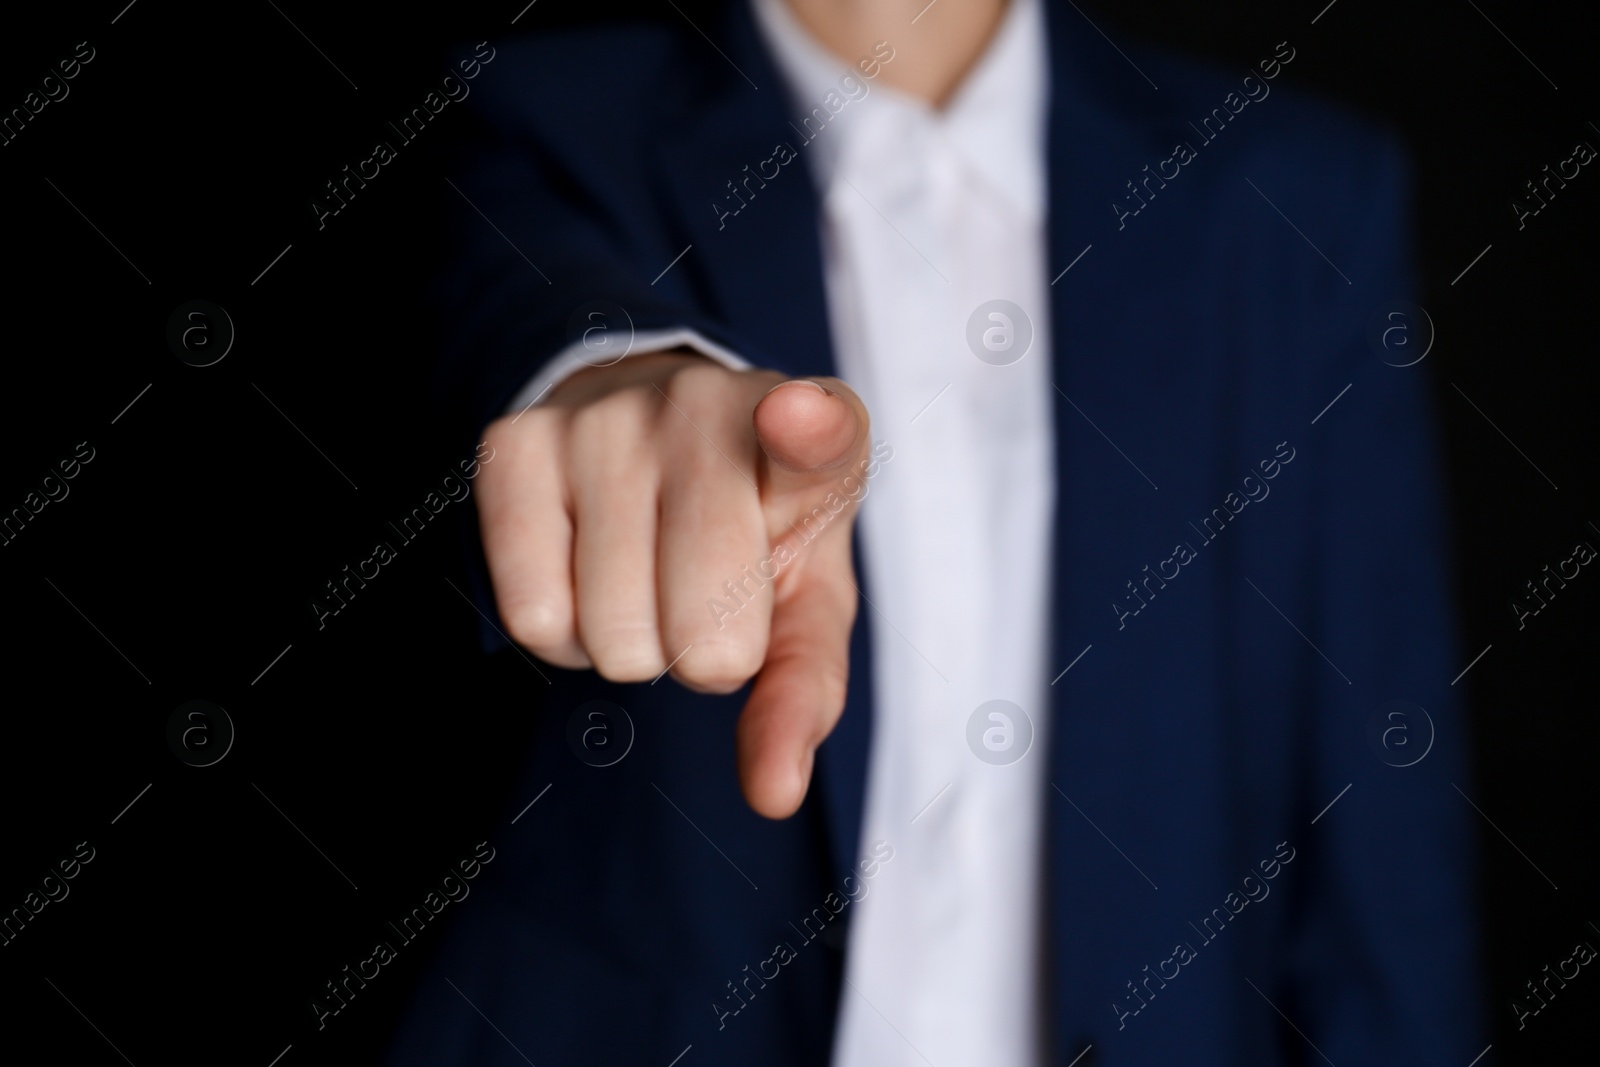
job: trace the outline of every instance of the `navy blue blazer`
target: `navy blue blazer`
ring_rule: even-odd
[[[1118,54],[1072,7],[1050,1],[1049,258],[1058,486],[1052,574],[1052,678],[1046,795],[1047,901],[1042,1018],[1052,1065],[1466,1064],[1481,1050],[1475,931],[1470,794],[1438,464],[1425,368],[1389,366],[1415,320],[1384,318],[1389,302],[1411,299],[1406,162],[1391,138],[1291,88],[1295,44],[1265,42],[1255,70],[1210,70],[1147,49]],[[848,703],[798,815],[770,822],[747,809],[734,776],[734,722],[744,698],[695,696],[675,684],[611,685],[589,672],[527,672],[539,735],[476,892],[458,913],[389,1053],[392,1064],[496,1064],[823,1064],[832,1043],[848,924],[873,843],[858,841],[872,714],[866,608],[857,624]],[[832,373],[814,188],[803,164],[785,167],[730,217],[727,183],[797,138],[783,85],[741,0],[704,27],[732,64],[687,24],[606,25],[509,42],[473,95],[448,204],[450,250],[439,292],[449,329],[437,388],[467,440],[503,409],[539,364],[571,340],[573,312],[598,299],[623,307],[636,330],[688,325],[760,364],[795,374]],[[633,739],[620,763],[591,767],[567,743],[570,718],[592,698],[625,708]]]

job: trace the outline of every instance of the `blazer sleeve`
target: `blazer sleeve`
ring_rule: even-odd
[[[1353,211],[1340,259],[1351,283],[1329,277],[1325,295],[1312,300],[1303,320],[1334,346],[1314,388],[1318,404],[1349,382],[1349,391],[1310,429],[1305,448],[1315,466],[1313,615],[1307,634],[1349,681],[1307,687],[1306,705],[1313,714],[1304,798],[1310,816],[1338,797],[1310,829],[1297,928],[1291,949],[1284,1010],[1333,1063],[1465,1065],[1483,1050],[1475,899],[1476,839],[1462,688],[1452,682],[1466,663],[1457,640],[1444,490],[1428,360],[1404,367],[1389,364],[1422,355],[1427,320],[1383,318],[1395,300],[1416,300],[1410,250],[1409,169],[1400,147],[1385,139],[1370,144],[1349,185]],[[1402,324],[1413,347],[1400,356],[1402,333],[1391,333],[1387,362],[1374,347],[1374,321]]]
[[[495,66],[484,73],[454,126],[440,196],[440,265],[429,291],[439,330],[439,350],[430,385],[451,439],[470,450],[487,424],[564,372],[560,356],[592,350],[597,364],[670,336],[732,366],[749,347],[703,307],[687,287],[652,284],[684,244],[656,189],[659,172],[652,162],[654,111],[644,89],[671,83],[657,72],[669,55],[655,36],[620,30],[600,41],[575,40],[560,34],[506,45]],[[509,645],[497,621],[474,508],[461,531],[469,588],[480,611],[479,646],[488,653]],[[606,100],[566,81],[583,76],[581,57],[604,46],[630,58],[608,74]]]
[[[683,245],[652,181],[648,100],[622,114],[595,115],[551,103],[564,97],[543,73],[567,66],[543,53],[563,47],[560,37],[505,47],[506,56],[480,81],[451,142],[442,199],[441,267],[431,289],[442,337],[432,385],[455,431],[464,439],[504,412],[545,363],[586,343],[600,353],[625,351],[635,338],[663,331],[690,331],[708,343],[701,350],[734,353],[749,350],[682,290],[651,284]],[[627,78],[649,85],[654,48],[648,40],[633,48]]]

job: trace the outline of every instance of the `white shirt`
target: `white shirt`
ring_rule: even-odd
[[[894,457],[874,479],[859,516],[874,652],[875,713],[861,842],[887,841],[896,851],[852,912],[833,1062],[841,1067],[1033,1067],[1041,1063],[1042,838],[1048,710],[1047,647],[1054,475],[1045,225],[1045,131],[1048,67],[1039,0],[1013,0],[990,46],[943,112],[879,83],[822,49],[778,0],[752,0],[758,26],[786,81],[798,118],[821,106],[848,72],[870,91],[842,107],[812,140],[797,146],[819,190],[825,283],[838,375],[859,392],[872,416],[874,438],[894,446]],[[687,330],[636,336],[634,353],[687,344],[734,367],[748,364]],[[546,367],[511,405],[517,410],[585,361],[571,350]],[[978,706],[997,699],[1015,703],[1007,751],[1006,720],[983,717],[969,729]],[[973,313],[996,298],[1023,309],[999,319]],[[1016,763],[993,764],[1020,751],[1031,722],[1031,746]],[[1002,366],[1019,351],[1027,325],[1033,334],[1025,356]]]

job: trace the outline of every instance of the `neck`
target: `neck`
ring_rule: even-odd
[[[895,63],[882,67],[882,81],[896,89],[942,107],[985,51],[1004,14],[1006,0],[937,0],[930,6],[927,0],[784,0],[791,12],[815,39],[837,57],[849,64],[871,53],[874,42],[885,41],[896,51]]]

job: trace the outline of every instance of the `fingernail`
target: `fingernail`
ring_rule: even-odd
[[[815,381],[808,379],[792,379],[779,383],[767,391],[769,396],[771,392],[786,386],[802,384],[813,386],[826,395],[833,396],[837,394]]]

